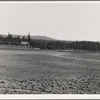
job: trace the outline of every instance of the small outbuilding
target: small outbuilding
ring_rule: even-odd
[[[30,46],[29,42],[25,41],[21,41],[21,44],[20,45],[29,47]]]

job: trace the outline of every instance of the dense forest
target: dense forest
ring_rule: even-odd
[[[24,35],[21,39],[20,36],[13,37],[13,35],[8,33],[9,34],[5,37],[1,35],[0,36],[0,44],[15,45],[20,45],[21,43],[21,41],[28,41],[30,45],[30,47],[43,49],[56,50],[64,50],[69,49],[82,50],[97,51],[99,51],[100,49],[100,43],[98,42],[84,41],[68,41],[70,42],[66,41],[54,40],[46,40],[32,39],[31,38],[30,34],[28,34],[27,39]]]

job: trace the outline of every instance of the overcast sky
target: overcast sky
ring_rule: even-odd
[[[100,3],[26,3],[22,2],[24,3],[0,3],[0,34],[6,34],[9,32],[13,34],[16,34],[27,35],[29,31],[32,35],[41,35],[50,37],[63,40],[85,40],[100,41]]]

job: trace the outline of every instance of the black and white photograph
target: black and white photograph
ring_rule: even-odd
[[[100,94],[100,2],[67,2],[69,1],[61,2],[62,1],[57,2],[49,1],[50,2],[22,1],[0,1],[0,94]]]

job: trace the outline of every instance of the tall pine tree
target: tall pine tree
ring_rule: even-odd
[[[31,43],[31,39],[30,32],[28,32],[28,41],[30,45]]]

